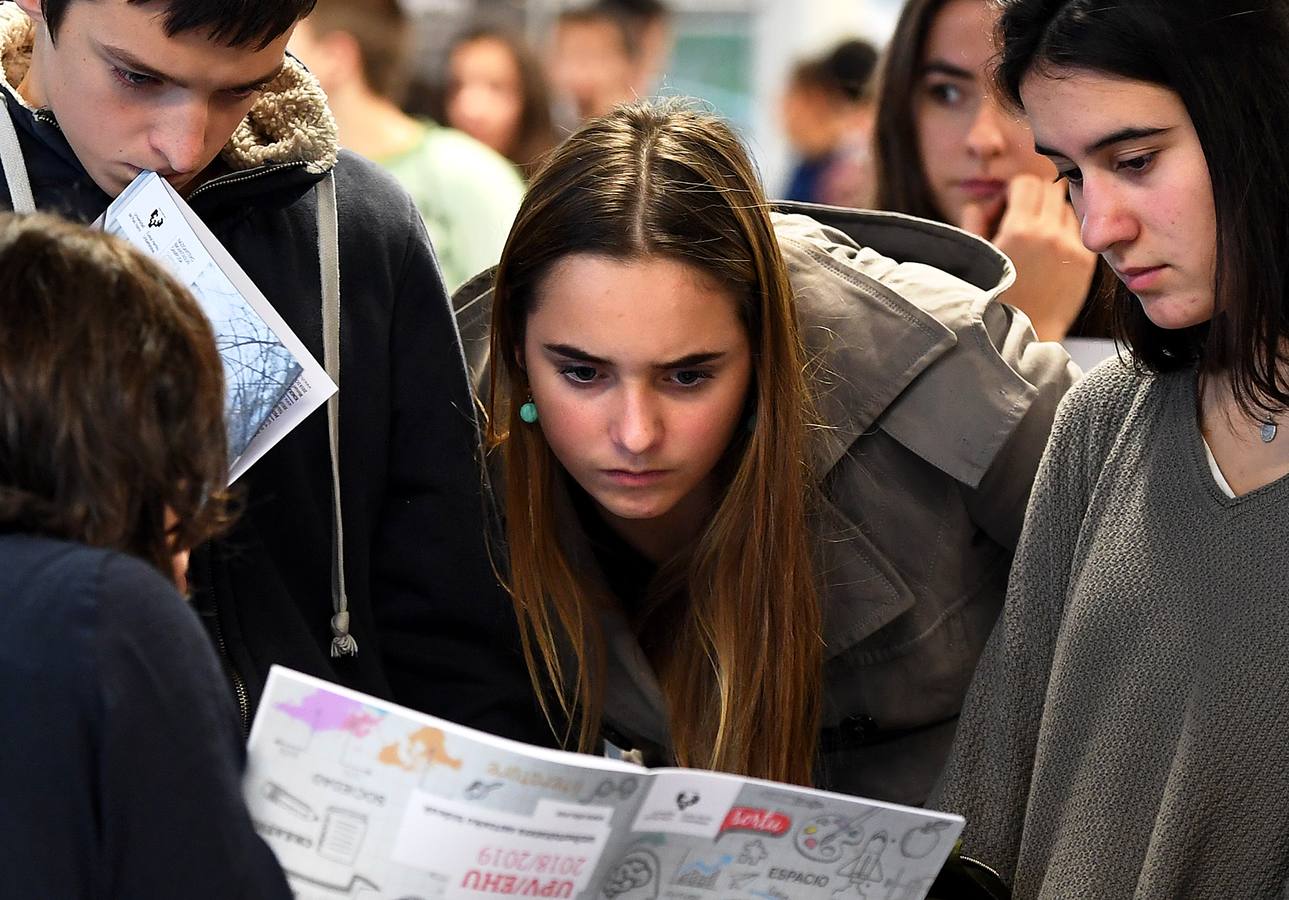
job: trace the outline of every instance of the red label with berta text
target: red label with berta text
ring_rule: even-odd
[[[728,813],[721,828],[721,833],[732,831],[742,831],[779,836],[785,833],[790,829],[792,821],[788,816],[764,809],[744,807],[734,807]]]

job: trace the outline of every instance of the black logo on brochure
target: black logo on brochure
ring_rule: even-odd
[[[678,808],[682,812],[700,803],[701,797],[698,793],[682,791],[676,796],[676,804]]]
[[[148,228],[158,228],[165,224],[165,219],[160,210],[154,209],[151,213],[148,222]]]

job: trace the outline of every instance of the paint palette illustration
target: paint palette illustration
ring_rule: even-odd
[[[863,844],[864,831],[860,824],[871,816],[875,810],[853,817],[834,814],[821,815],[803,822],[795,837],[795,846],[799,853],[809,859],[825,863],[838,861],[850,849]]]

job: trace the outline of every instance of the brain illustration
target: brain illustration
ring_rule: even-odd
[[[651,900],[658,895],[656,887],[660,863],[655,855],[645,850],[633,850],[624,857],[604,884],[601,893],[608,900]]]

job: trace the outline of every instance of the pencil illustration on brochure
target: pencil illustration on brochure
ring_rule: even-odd
[[[705,900],[898,896],[912,900],[924,896],[964,824],[959,817],[711,772],[674,769],[647,770],[625,762],[532,747],[457,726],[281,668],[273,669],[251,734],[245,795],[257,828],[278,856],[300,900],[356,897],[401,900],[511,896],[581,898],[590,900]]]

